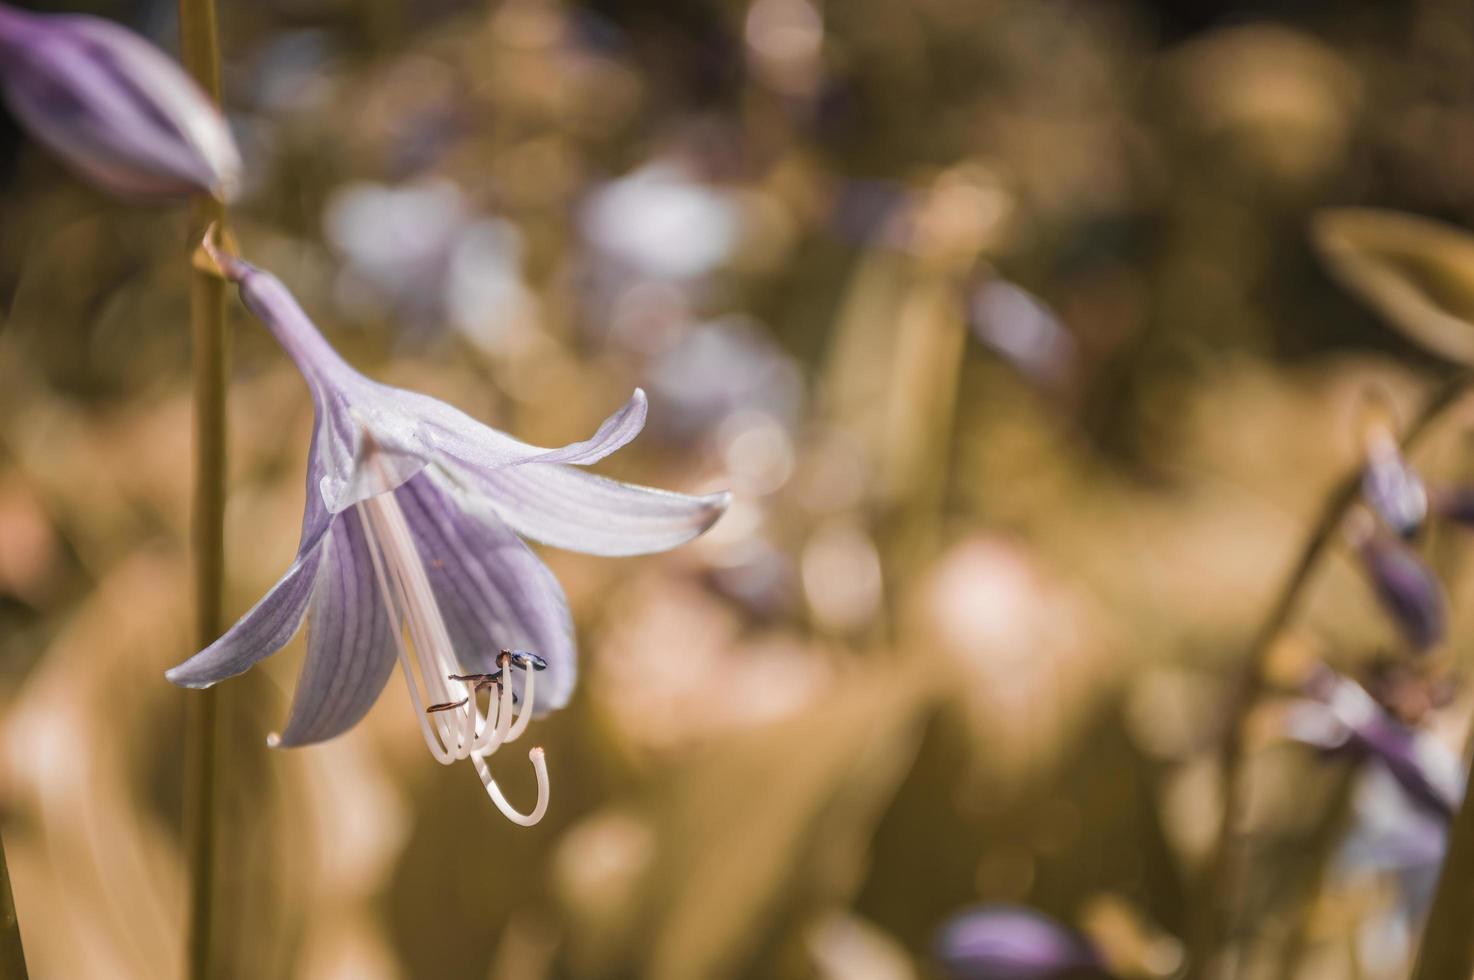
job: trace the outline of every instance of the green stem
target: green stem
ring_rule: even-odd
[[[191,541],[194,573],[196,649],[205,647],[221,633],[224,571],[225,448],[225,405],[227,378],[224,282],[217,276],[191,266],[191,308],[194,386],[193,390],[195,457]],[[189,693],[186,740],[185,829],[189,882],[187,969],[191,979],[210,976],[213,941],[212,902],[214,893],[217,789],[215,760],[219,741],[220,693],[215,689]],[[215,0],[180,0],[180,31],[184,66],[218,104],[221,100],[220,61]],[[213,223],[223,233],[224,206],[214,199],[200,194],[190,203],[189,246],[193,251]]]
[[[0,841],[0,977],[4,980],[26,980],[28,973],[24,956],[19,924],[12,893],[3,845]]]
[[[1244,787],[1243,750],[1248,719],[1263,690],[1263,666],[1274,643],[1288,625],[1335,534],[1359,495],[1361,472],[1360,465],[1342,479],[1329,496],[1271,610],[1256,633],[1235,684],[1218,761],[1223,783],[1218,832],[1207,862],[1191,932],[1190,978],[1208,977],[1237,906],[1240,867],[1235,855],[1236,830]],[[1472,376],[1463,373],[1436,388],[1402,438],[1404,447],[1411,451],[1468,389]]]

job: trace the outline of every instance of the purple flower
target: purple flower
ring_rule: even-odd
[[[1393,717],[1359,684],[1326,668],[1317,671],[1305,687],[1309,698],[1296,704],[1287,719],[1289,734],[1297,740],[1326,751],[1349,752],[1378,761],[1396,781],[1411,802],[1443,820],[1450,819],[1464,796],[1463,775],[1458,759],[1444,745],[1427,734],[1410,728]]]
[[[1409,645],[1416,652],[1426,652],[1443,641],[1446,626],[1445,599],[1437,579],[1415,553],[1391,536],[1373,529],[1358,533],[1357,548],[1376,595],[1386,611],[1393,619]]]
[[[297,557],[280,582],[217,641],[167,674],[178,685],[202,688],[243,672],[290,641],[305,616],[311,621],[307,656],[287,725],[272,743],[294,747],[334,737],[355,724],[376,700],[398,658],[431,753],[443,764],[470,757],[494,802],[511,820],[528,825],[540,819],[546,804],[546,773],[540,748],[531,752],[541,788],[536,809],[526,817],[511,808],[492,778],[484,758],[523,733],[531,717],[565,705],[574,687],[577,665],[568,610],[558,582],[519,536],[602,556],[666,551],[701,534],[724,512],[727,494],[693,497],[619,483],[577,470],[627,444],[643,427],[647,404],[640,390],[588,440],[552,450],[530,446],[477,422],[437,399],[374,382],[355,371],[329,346],[278,279],[242,261],[212,253],[225,276],[238,284],[245,305],[269,328],[307,380],[317,417],[307,471],[307,501]]]
[[[41,16],[0,5],[0,89],[13,112],[35,137],[83,175],[112,192],[125,196],[150,199],[183,197],[200,190],[228,200],[238,186],[241,166],[239,154],[226,123],[210,100],[174,61],[134,33],[105,20],[86,16]]]
[[[1411,537],[1421,528],[1429,509],[1428,494],[1421,478],[1407,463],[1394,439],[1387,437],[1374,440],[1369,447],[1367,462],[1363,471],[1361,486],[1363,499],[1394,532],[1403,537]]]
[[[952,918],[941,930],[936,945],[937,954],[948,976],[956,980],[1051,980],[1079,977],[1110,977],[1097,950],[1085,937],[1032,910],[1008,905],[984,905],[967,910]]]

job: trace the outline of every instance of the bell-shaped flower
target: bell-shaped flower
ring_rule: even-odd
[[[109,21],[85,15],[37,15],[0,4],[0,90],[12,111],[37,140],[46,145],[71,167],[108,191],[128,197],[150,199],[177,198],[201,191],[228,200],[239,186],[241,160],[227,124],[209,98],[177,64],[144,39]]]
[[[948,921],[937,936],[936,952],[946,975],[954,980],[1064,980],[1068,978],[1098,978],[1108,980],[1112,975],[1092,942],[1084,936],[1031,909],[1007,905],[984,905],[965,910]]]
[[[418,713],[422,733],[433,755],[444,764],[469,757],[498,808],[519,824],[538,821],[546,805],[547,773],[540,748],[529,753],[539,778],[539,801],[527,817],[508,805],[484,760],[502,744],[519,738],[533,717],[566,704],[577,677],[574,642],[566,600],[554,576],[518,536],[602,556],[666,551],[697,536],[713,524],[726,508],[728,495],[688,496],[624,484],[585,473],[578,467],[595,462],[629,442],[643,427],[647,401],[640,390],[588,440],[552,450],[531,446],[483,425],[439,400],[372,381],[354,370],[329,346],[278,278],[208,247],[223,275],[238,284],[244,304],[267,326],[304,375],[314,404],[316,425],[309,456],[305,513],[297,558],[273,589],[212,645],[167,673],[182,686],[205,687],[246,670],[287,643],[307,617],[308,650],[287,724],[272,744],[294,747],[331,738],[355,724],[376,700],[398,660]]]

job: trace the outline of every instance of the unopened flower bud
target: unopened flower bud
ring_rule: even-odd
[[[85,177],[114,194],[141,199],[170,199],[204,191],[226,201],[237,191],[241,168],[240,156],[227,125],[213,103],[173,60],[136,34],[101,18],[76,15],[36,15],[0,5],[0,94],[29,132]]]
[[[1444,637],[1446,625],[1445,601],[1442,589],[1434,575],[1414,552],[1391,536],[1373,530],[1357,535],[1357,548],[1376,595],[1414,652],[1426,652],[1439,644]]]

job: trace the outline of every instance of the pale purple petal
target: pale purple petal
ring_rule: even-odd
[[[326,541],[332,536],[329,530],[306,540],[296,560],[277,584],[223,635],[208,647],[166,673],[167,679],[180,686],[203,688],[244,672],[256,663],[285,646],[295,634],[305,614],[317,580]]]
[[[697,497],[618,482],[562,465],[532,463],[476,474],[475,483],[501,517],[517,533],[555,547],[606,556],[634,555],[665,551],[694,539],[713,525],[729,506],[730,494],[722,492]]]
[[[110,191],[136,197],[177,197],[201,190],[228,199],[239,184],[241,164],[234,142],[219,111],[177,64],[148,42],[112,22],[85,16],[40,16],[7,9],[0,11],[0,84],[13,111],[35,136],[69,164]]]
[[[330,346],[278,278],[237,258],[217,253],[216,260],[227,277],[238,283],[243,303],[267,327],[297,365],[309,386],[317,418],[312,464],[316,475],[315,489],[328,513],[338,513],[358,502],[393,489],[415,476],[430,462],[446,457],[482,472],[532,462],[583,464],[595,462],[626,444],[642,430],[648,409],[645,393],[637,388],[628,402],[602,424],[591,438],[556,449],[529,445],[485,425],[440,400],[369,380],[347,364]]]
[[[308,616],[308,652],[296,687],[289,721],[278,742],[286,748],[330,739],[356,724],[375,702],[393,670],[397,651],[359,514],[356,509],[343,513],[323,548],[322,563]]]
[[[562,707],[570,697],[576,681],[576,662],[572,626],[562,588],[547,567],[485,504],[439,482],[433,471],[426,471],[399,488],[395,493],[415,538],[460,663],[468,673],[491,670],[499,649],[525,649],[545,658],[549,667],[536,678],[537,713]]]
[[[437,449],[469,466],[490,470],[516,464],[537,463],[591,464],[622,448],[639,434],[645,423],[648,405],[644,391],[637,388],[625,405],[604,421],[594,435],[588,439],[552,449],[532,446],[482,424],[440,401],[417,393],[396,390],[397,395],[422,419]]]

